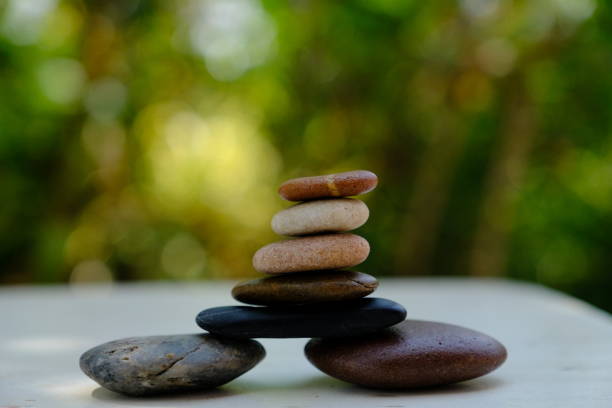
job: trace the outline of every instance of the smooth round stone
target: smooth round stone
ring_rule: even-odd
[[[373,293],[378,286],[378,282],[373,276],[363,273],[351,271],[321,271],[315,272],[296,273],[247,281],[236,285],[232,291],[232,296],[237,300],[244,303],[259,305],[276,305],[314,303],[352,300],[361,298]]]
[[[374,388],[405,389],[448,384],[471,379],[487,374],[497,368],[506,360],[507,352],[503,345],[493,338],[473,330],[449,324],[414,320],[408,320],[378,333],[358,338],[336,339],[313,339],[306,344],[305,353],[310,362],[323,372],[331,376],[351,383]]]
[[[369,210],[365,203],[357,199],[343,198],[338,199],[316,200],[298,204],[277,213],[272,219],[271,225],[274,232],[280,235],[286,235],[293,236],[327,232],[343,232],[355,229],[363,225],[367,220],[369,216]]]
[[[272,274],[278,274],[294,272],[350,268],[363,262],[369,254],[370,248],[368,242],[363,238],[357,235],[346,233],[340,234],[330,234],[299,238],[272,243],[259,249],[253,256],[253,266],[257,271]]]
[[[291,201],[302,201],[323,198],[352,196],[366,193],[372,190],[377,186],[378,180],[377,176],[372,172],[364,170],[356,170],[347,172],[318,176],[297,178],[286,181],[280,186],[279,191],[280,196],[285,199]]]
[[[393,325],[405,319],[406,311],[402,306],[390,300],[377,298],[362,298],[355,301],[322,303],[310,305],[275,307],[229,306],[212,308],[200,312],[196,318],[196,324],[212,333],[223,336],[243,338],[294,338],[354,336],[375,331]]]
[[[134,337],[108,342],[88,350],[80,357],[80,367],[84,373],[103,387],[119,393],[136,396],[165,393],[209,389],[225,384],[249,370],[265,357],[265,349],[255,340],[218,338],[209,334]]]

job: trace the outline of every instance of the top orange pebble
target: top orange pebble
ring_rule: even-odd
[[[303,201],[323,198],[352,196],[366,193],[372,190],[377,186],[378,180],[377,176],[372,172],[364,170],[356,170],[347,172],[318,176],[297,178],[286,181],[280,186],[279,191],[280,196],[285,199],[291,201]]]

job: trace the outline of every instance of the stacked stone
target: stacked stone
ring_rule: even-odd
[[[322,176],[291,179],[280,186],[279,193],[284,199],[299,203],[276,214],[272,220],[272,229],[278,234],[295,238],[272,243],[258,250],[253,257],[253,265],[256,270],[273,276],[240,283],[231,292],[237,301],[258,306],[230,306],[213,308],[201,312],[196,319],[198,325],[214,334],[240,338],[341,337],[354,336],[373,332],[403,321],[407,313],[402,306],[390,300],[377,298],[364,298],[377,288],[378,282],[373,276],[348,269],[362,263],[369,256],[370,246],[365,239],[349,232],[363,225],[369,217],[369,209],[363,201],[346,197],[367,193],[375,188],[378,180],[372,172],[361,170]]]
[[[199,326],[214,334],[236,338],[269,338],[311,337],[304,350],[309,361],[326,374],[351,383],[369,387],[405,389],[448,384],[479,377],[497,368],[506,359],[506,351],[503,345],[487,335],[465,328],[443,323],[405,319],[406,312],[402,306],[390,300],[368,297],[378,286],[377,279],[364,273],[349,270],[364,261],[369,254],[370,246],[364,238],[347,232],[363,225],[368,220],[369,210],[362,201],[345,197],[367,193],[377,186],[377,176],[368,171],[353,171],[331,175],[300,178],[287,181],[279,189],[280,196],[289,201],[302,202],[276,214],[272,220],[272,228],[277,233],[295,238],[270,244],[258,250],[253,258],[253,266],[258,271],[272,276],[241,283],[234,287],[232,294],[238,301],[257,306],[227,306],[204,310],[195,318]]]
[[[305,355],[312,364],[329,375],[351,383],[369,387],[405,389],[454,383],[478,377],[492,371],[505,361],[506,351],[503,345],[487,335],[462,327],[442,323],[404,319],[407,313],[402,306],[390,300],[368,297],[378,286],[377,280],[369,274],[348,270],[365,261],[371,248],[365,239],[349,232],[363,225],[368,220],[369,210],[362,201],[346,197],[367,193],[377,186],[377,177],[369,171],[354,171],[329,175],[289,180],[280,187],[279,194],[287,200],[301,202],[275,215],[271,226],[276,233],[295,238],[270,244],[258,250],[253,259],[254,269],[272,276],[241,283],[234,287],[232,294],[238,301],[257,306],[233,306],[217,307],[199,312],[196,323],[210,333],[203,334],[135,337],[108,342],[93,348],[81,356],[80,365],[85,374],[107,389],[134,396],[208,389],[227,383],[251,369],[265,357],[265,350],[254,338],[313,338],[306,344]]]

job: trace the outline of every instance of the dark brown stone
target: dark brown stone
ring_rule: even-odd
[[[367,274],[353,271],[322,271],[316,272],[296,273],[247,281],[236,285],[232,291],[232,296],[237,300],[244,303],[258,305],[274,305],[312,303],[351,300],[361,298],[374,292],[378,285],[378,281],[372,276]]]
[[[302,201],[323,198],[352,196],[366,193],[372,190],[377,186],[378,180],[376,175],[370,171],[362,170],[356,170],[347,172],[318,176],[297,178],[289,180],[282,184],[279,189],[279,193],[282,198],[291,201]]]
[[[306,344],[305,353],[310,362],[322,371],[331,376],[348,382],[368,387],[388,389],[406,389],[454,383],[475,378],[493,371],[505,361],[507,353],[503,345],[493,338],[473,330],[449,324],[414,320],[408,320],[377,333],[356,338],[320,339],[313,339]]]

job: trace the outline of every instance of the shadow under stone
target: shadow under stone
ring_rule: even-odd
[[[383,397],[410,396],[429,396],[438,395],[461,394],[476,392],[481,392],[498,387],[503,385],[503,381],[496,377],[486,377],[447,385],[418,388],[404,390],[392,389],[388,390],[382,389],[368,388],[354,385],[350,387],[350,392],[354,394],[358,393],[363,395]]]
[[[311,376],[304,380],[279,384],[250,381],[241,381],[229,384],[221,388],[188,393],[165,394],[141,397],[130,397],[107,390],[101,387],[95,389],[92,393],[93,398],[103,402],[137,406],[168,406],[169,403],[178,407],[182,402],[189,403],[196,401],[205,401],[252,393],[296,390],[297,391],[329,389],[341,394],[345,393],[354,396],[359,395],[382,398],[405,397],[416,397],[442,395],[457,395],[475,392],[480,392],[496,388],[505,384],[502,380],[496,377],[481,378],[448,385],[404,390],[389,390],[369,388],[350,384],[325,375]]]
[[[102,387],[99,387],[92,391],[91,396],[95,399],[103,402],[112,403],[121,403],[125,405],[142,406],[162,406],[166,407],[170,403],[175,404],[179,406],[181,402],[206,401],[220,398],[229,397],[236,394],[228,390],[217,388],[208,390],[168,394],[163,394],[137,397],[135,396],[128,396],[108,390]]]
[[[302,391],[312,389],[320,390],[322,388],[334,389],[341,388],[352,388],[352,385],[325,375],[318,375],[294,381],[287,381],[280,383],[267,383],[250,380],[242,380],[228,384],[228,389],[237,391],[235,393],[244,393],[281,390],[286,391],[293,390]]]

